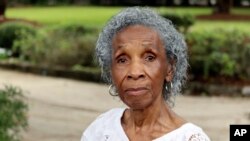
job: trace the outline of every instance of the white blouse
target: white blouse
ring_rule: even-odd
[[[125,133],[121,124],[121,118],[125,110],[125,108],[115,108],[99,116],[84,132],[82,136],[81,141],[129,141],[129,140]],[[205,134],[201,128],[191,123],[186,123],[180,127],[158,138],[153,140],[154,141],[210,141],[210,140],[206,134]]]

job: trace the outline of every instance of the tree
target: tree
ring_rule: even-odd
[[[217,0],[217,2],[214,9],[214,14],[230,14],[230,10],[232,5],[232,0]]]
[[[166,0],[166,5],[169,6],[173,6],[174,4],[174,0]]]
[[[7,0],[0,0],[0,20],[5,18],[5,13],[7,5]]]
[[[181,5],[184,6],[189,6],[189,0],[182,0]]]
[[[236,6],[241,6],[241,0],[233,0],[233,5]]]

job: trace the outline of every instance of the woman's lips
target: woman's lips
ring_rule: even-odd
[[[140,87],[136,88],[129,88],[125,90],[125,93],[129,95],[133,95],[133,96],[145,94],[148,89],[144,87]]]

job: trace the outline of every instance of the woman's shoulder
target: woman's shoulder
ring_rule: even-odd
[[[103,113],[96,118],[91,124],[108,124],[108,126],[110,122],[112,123],[116,120],[120,119],[120,118],[123,114],[125,110],[124,108],[114,108],[112,109],[111,109]]]
[[[206,134],[202,129],[203,128],[201,128],[194,124],[190,123],[186,123],[184,126],[184,130],[183,130],[185,137],[185,141],[210,141],[210,140]]]
[[[103,113],[96,118],[90,125],[88,128],[98,126],[98,129],[100,126],[104,126],[106,125],[110,126],[110,123],[114,123],[114,121],[120,119],[121,115],[122,116],[125,109],[123,108],[115,108],[113,109],[112,109],[104,113]]]
[[[106,134],[103,132],[110,132],[108,131],[113,130],[112,127],[114,127],[114,124],[119,122],[120,119],[124,112],[125,108],[114,108],[98,116],[85,130],[82,138],[87,137],[93,137],[93,135],[99,135]],[[100,138],[98,137],[94,136],[96,137],[94,138]]]
[[[187,141],[210,141],[209,137],[206,134],[201,128],[194,124],[190,123],[185,123],[180,127],[155,140],[153,141],[159,141],[170,140]]]
[[[186,123],[181,126],[181,127],[176,130],[176,134],[180,137],[182,137],[182,140],[185,141],[210,141],[210,140],[204,131],[198,126],[192,123]]]

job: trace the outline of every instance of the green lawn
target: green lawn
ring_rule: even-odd
[[[193,8],[177,7],[162,7],[158,8],[158,11],[161,13],[168,12],[182,14],[190,14],[195,16],[198,15],[204,14],[208,14],[212,13],[212,9],[210,8]]]
[[[35,7],[13,8],[9,8],[6,13],[7,17],[12,18],[23,18],[31,20],[34,20],[47,25],[61,24],[70,23],[78,23],[83,24],[87,26],[93,26],[102,27],[109,18],[116,13],[122,9],[122,7],[105,7],[83,6],[79,7],[75,6],[69,6],[65,7],[59,6],[61,7]],[[212,28],[219,27],[226,28],[224,27],[233,28],[240,28],[249,29],[250,22],[237,22],[219,21],[213,22],[215,21],[197,21],[195,25],[192,28],[193,30],[205,28]],[[211,8],[177,8],[161,7],[156,9],[161,13],[166,12],[173,12],[182,14],[183,13],[188,13],[194,15],[207,14],[211,14],[212,10]],[[235,13],[246,14],[250,14],[250,9],[233,9],[232,12]]]
[[[23,18],[40,22],[44,24],[49,24],[79,23],[90,26],[100,26],[104,25],[107,20],[113,15],[118,12],[122,8],[114,7],[30,7],[26,8],[9,8],[6,13],[7,17],[16,18]]]
[[[196,30],[205,29],[207,30],[217,28],[215,29],[219,28],[234,29],[242,29],[250,32],[249,24],[250,26],[250,21],[246,22],[242,21],[232,21],[234,22],[230,21],[231,22],[227,21],[222,21],[224,22],[220,21],[197,21],[194,26],[191,27],[192,30]]]

